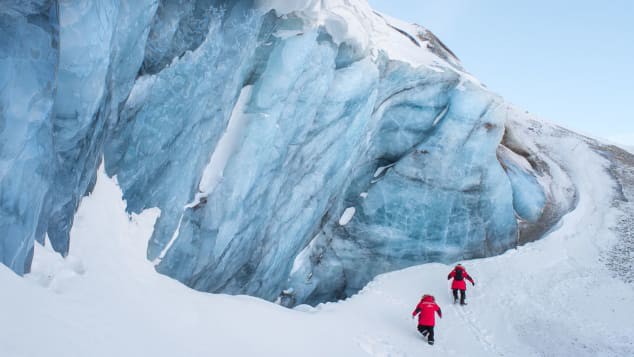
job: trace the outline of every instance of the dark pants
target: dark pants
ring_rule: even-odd
[[[435,327],[431,326],[418,325],[418,330],[423,336],[427,336],[428,338],[428,342],[431,344],[433,344],[434,340],[434,328]]]
[[[460,304],[463,305],[465,304],[466,292],[466,290],[453,289],[454,304],[458,299],[458,291],[460,291]]]

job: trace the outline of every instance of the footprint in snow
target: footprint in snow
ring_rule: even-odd
[[[374,338],[370,336],[360,336],[356,341],[360,348],[371,356],[382,357],[405,357],[408,355],[401,351],[395,346],[379,338]]]

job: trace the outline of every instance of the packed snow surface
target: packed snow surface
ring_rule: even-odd
[[[615,241],[612,228],[621,212],[612,205],[614,181],[605,169],[609,162],[576,138],[546,139],[539,144],[558,147],[571,178],[579,189],[579,201],[575,210],[565,216],[558,228],[545,238],[496,257],[462,262],[477,283],[467,291],[468,306],[452,305],[446,277],[452,266],[436,263],[422,265],[378,276],[359,293],[341,302],[321,304],[314,308],[304,305],[289,309],[252,297],[201,293],[155,272],[152,264],[144,258],[147,241],[159,212],[156,208],[128,216],[116,179],[110,179],[100,169],[94,193],[82,200],[71,234],[73,244],[66,260],[38,244],[32,272],[22,278],[0,265],[0,285],[4,288],[0,298],[0,342],[4,356],[197,356],[208,355],[255,356],[506,356],[626,356],[634,354],[634,325],[630,322],[634,312],[634,288],[611,275],[599,258]],[[428,346],[416,330],[411,313],[423,293],[435,294],[444,317],[436,322],[436,346]]]

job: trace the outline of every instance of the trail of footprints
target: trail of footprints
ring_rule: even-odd
[[[490,353],[490,355],[505,356],[505,354],[500,351],[496,348],[494,344],[491,340],[491,336],[492,337],[486,329],[479,326],[471,311],[461,306],[455,306],[458,316],[465,322],[465,326],[467,326],[474,336],[480,343],[483,346],[484,350]]]

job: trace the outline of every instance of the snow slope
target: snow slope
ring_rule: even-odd
[[[145,259],[145,248],[159,210],[147,210],[139,215],[127,216],[119,187],[100,170],[95,191],[84,199],[75,218],[70,255],[65,259],[38,245],[32,273],[23,280],[4,266],[0,266],[0,345],[4,356],[340,356],[491,356],[626,356],[634,354],[633,287],[615,277],[601,260],[602,255],[618,241],[613,229],[624,212],[613,204],[614,179],[608,172],[609,161],[595,151],[589,142],[572,135],[552,139],[555,130],[547,126],[548,135],[535,135],[529,138],[542,147],[559,153],[558,157],[579,190],[577,208],[567,215],[556,230],[543,239],[496,257],[463,262],[476,281],[476,287],[468,290],[468,307],[452,306],[446,276],[451,267],[441,264],[426,264],[379,276],[358,294],[344,301],[319,305],[314,309],[303,304],[292,310],[252,297],[200,293],[155,272],[151,263]],[[427,346],[417,332],[410,314],[422,293],[434,293],[445,315],[437,324],[437,345]]]

